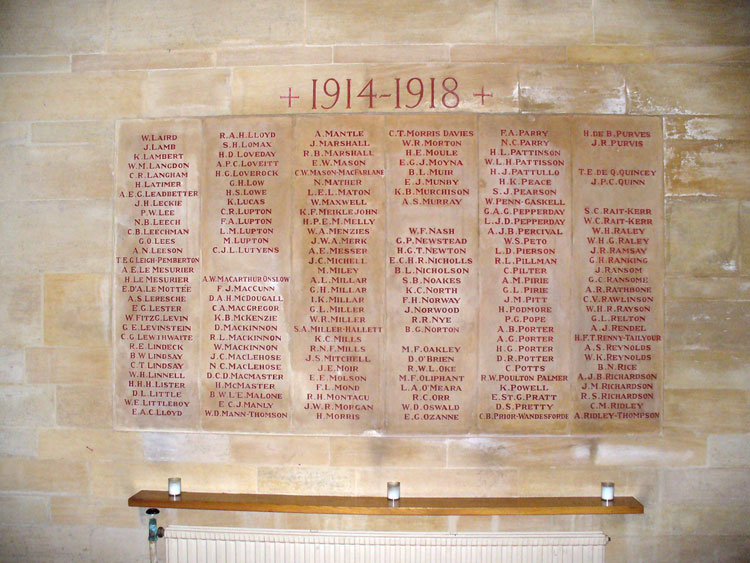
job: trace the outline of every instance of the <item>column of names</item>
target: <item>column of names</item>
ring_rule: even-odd
[[[384,189],[383,118],[368,116],[343,116],[334,121],[317,118],[300,118],[297,123],[295,136],[294,197],[294,270],[295,288],[294,360],[297,398],[295,417],[298,428],[334,431],[358,431],[382,427],[382,362],[383,310],[381,304],[383,290]]]
[[[131,122],[121,124],[118,130],[119,147],[115,207],[117,226],[115,288],[116,357],[115,364],[120,375],[116,382],[116,418],[120,424],[137,427],[195,427],[198,423],[197,383],[199,323],[198,307],[200,270],[198,221],[199,213],[198,168],[200,144],[200,122],[196,120]]]
[[[202,284],[202,382],[201,411],[204,428],[215,429],[270,431],[289,430],[291,418],[289,331],[287,322],[290,281],[289,229],[290,191],[287,186],[291,162],[288,140],[292,129],[290,119],[227,118],[207,121],[204,125],[204,157],[207,172],[202,205],[202,246],[204,261]]]
[[[575,119],[573,123],[574,267],[572,306],[575,313],[573,321],[572,370],[574,377],[574,426],[578,431],[625,430],[652,431],[659,427],[660,379],[663,352],[661,334],[663,271],[663,202],[661,186],[661,132],[658,120],[643,118],[599,117]]]
[[[425,117],[389,117],[386,122],[388,141],[388,281],[387,286],[389,373],[386,423],[389,430],[403,432],[460,433],[473,429],[476,361],[477,253],[476,213],[477,195],[475,118],[468,116],[455,117],[448,125],[442,118]]]
[[[482,430],[494,431],[500,428],[522,432],[534,431],[563,432],[568,429],[568,329],[570,240],[569,121],[564,117],[524,117],[512,118],[492,116],[480,120],[480,165],[483,187],[480,197],[480,219],[482,303],[480,314],[479,419]]]

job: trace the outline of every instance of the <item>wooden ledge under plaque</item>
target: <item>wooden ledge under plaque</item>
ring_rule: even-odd
[[[437,498],[433,497],[403,498],[398,501],[390,501],[383,497],[345,496],[311,496],[268,494],[237,494],[194,492],[184,492],[174,500],[166,491],[142,490],[128,499],[128,506],[179,509],[331,514],[393,515],[550,515],[575,514],[643,514],[644,506],[635,497],[618,497],[607,505],[597,497],[515,497],[493,498]]]

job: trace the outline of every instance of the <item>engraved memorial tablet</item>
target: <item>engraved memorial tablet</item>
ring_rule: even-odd
[[[448,80],[442,112],[470,108],[469,112],[410,114],[402,104],[419,94],[415,81],[401,83],[395,113],[377,113],[376,94],[356,101],[360,112],[335,115],[281,115],[122,121],[117,129],[115,291],[115,416],[119,428],[322,434],[546,434],[648,432],[660,429],[663,346],[663,191],[660,119],[651,117],[483,114],[458,83]],[[325,112],[332,103],[346,104],[346,79],[337,79],[338,97],[331,82],[315,82],[314,111]],[[427,88],[422,80],[421,111],[432,110]]]

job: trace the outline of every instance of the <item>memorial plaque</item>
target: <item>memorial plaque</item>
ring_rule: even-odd
[[[661,367],[663,363],[662,321],[663,317],[663,207],[661,122],[655,118],[607,117],[578,117],[573,120],[573,185],[574,203],[573,246],[574,250],[572,294],[573,320],[572,373],[574,377],[574,421],[576,431],[646,431],[658,429],[661,398]]]
[[[659,431],[663,353],[663,200],[661,120],[653,117],[471,114],[466,92],[476,89],[485,97],[479,73],[455,78],[455,93],[470,113],[408,115],[401,113],[380,114],[369,89],[340,115],[266,116],[127,121],[117,124],[115,291],[115,405],[117,427],[250,432],[344,434],[559,434]],[[395,102],[437,112],[465,107],[433,107],[416,79],[401,83],[397,67],[380,67],[384,74],[357,78],[404,88]],[[334,82],[313,77],[315,112],[336,109],[355,79],[342,73]]]
[[[204,159],[206,172],[202,194],[202,335],[201,408],[203,428],[215,430],[282,431],[290,427],[290,371],[288,307],[290,292],[290,191],[288,181],[291,165],[291,120],[283,118],[223,118],[204,121]]]
[[[165,120],[161,121],[137,121],[120,123],[117,132],[118,143],[115,208],[116,225],[114,322],[116,328],[115,359],[116,379],[115,408],[117,425],[139,428],[197,428],[199,423],[198,379],[199,359],[199,288],[200,284],[199,195],[201,124],[199,120]]]
[[[386,119],[388,155],[388,240],[387,244],[388,382],[386,421],[388,430],[393,432],[462,433],[475,429],[474,400],[476,388],[476,331],[478,296],[477,235],[476,222],[477,196],[476,117],[463,115],[449,120],[436,116],[390,116]]]
[[[486,432],[564,432],[569,427],[569,304],[571,191],[570,186],[570,123],[568,117],[554,116],[481,116],[480,121],[480,233],[481,298],[479,340],[479,429]]]

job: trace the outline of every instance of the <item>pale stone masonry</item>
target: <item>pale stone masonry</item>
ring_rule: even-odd
[[[316,529],[467,531],[602,530],[612,537],[607,561],[741,561],[750,554],[750,278],[750,6],[743,0],[656,2],[645,0],[588,0],[533,2],[510,0],[277,0],[209,2],[194,0],[79,0],[70,2],[9,0],[0,5],[0,502],[0,561],[146,561],[148,533],[138,509],[126,507],[127,497],[141,489],[165,489],[168,476],[181,475],[184,490],[355,495],[382,495],[387,480],[401,480],[403,495],[597,495],[600,481],[615,481],[617,494],[635,496],[647,507],[643,516],[401,517],[163,511],[160,523]],[[256,84],[332,71],[345,73],[369,64],[426,67],[495,63],[492,79],[503,86],[498,113],[647,115],[663,118],[665,209],[665,355],[661,433],[644,435],[442,437],[284,436],[113,430],[112,392],[115,121],[129,119],[264,114]]]

